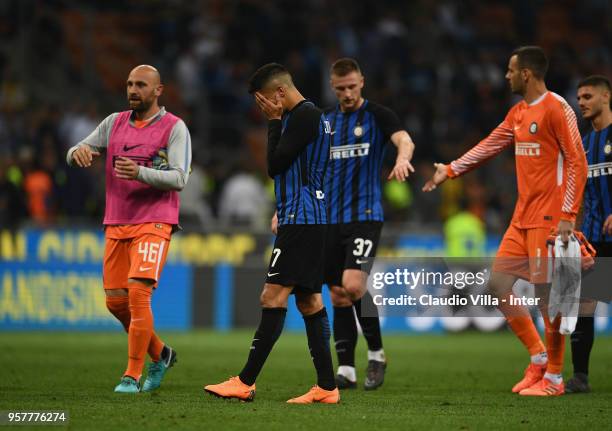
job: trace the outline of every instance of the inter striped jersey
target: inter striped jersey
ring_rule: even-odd
[[[469,171],[513,144],[515,149],[515,156],[518,187],[518,198],[511,224],[523,229],[555,226],[559,219],[574,221],[580,206],[587,174],[587,166],[574,111],[562,97],[552,92],[547,92],[531,104],[522,101],[513,106],[502,123],[487,137],[460,158],[452,162],[448,168],[449,177],[454,177]]]
[[[612,214],[612,142],[611,125],[599,131],[593,130],[583,137],[583,144],[587,159],[588,167],[587,183],[584,196],[583,211],[583,219],[582,232],[590,242],[612,242],[612,235],[604,235],[602,229],[606,218]]]
[[[304,100],[283,115],[282,120],[271,120],[269,124],[268,147],[268,173],[274,180],[277,212],[279,225],[296,224],[327,224],[325,193],[323,189],[324,174],[329,158],[329,136],[331,130],[320,110],[311,102]]]
[[[383,221],[384,216],[381,200],[381,171],[386,145],[392,134],[403,129],[398,117],[389,109],[366,99],[358,110],[351,112],[342,112],[339,105],[325,111],[325,117],[329,122],[332,130],[330,138],[330,164],[326,173],[325,190],[329,224],[335,224],[366,221]]]

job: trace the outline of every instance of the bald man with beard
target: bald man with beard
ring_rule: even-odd
[[[106,307],[120,321],[128,335],[128,365],[115,391],[119,393],[135,393],[141,390],[140,381],[147,352],[151,359],[142,391],[153,391],[159,387],[166,372],[176,361],[176,352],[155,334],[151,306],[151,298],[162,272],[172,234],[178,228],[179,194],[188,180],[191,160],[191,141],[189,131],[183,121],[159,106],[158,99],[164,91],[159,72],[150,65],[139,65],[130,72],[126,84],[129,110],[112,114],[105,118],[90,135],[67,151],[67,164],[84,168],[90,167],[94,158],[106,154],[106,204],[104,220],[105,236],[105,251],[103,263],[103,285],[106,295]]]

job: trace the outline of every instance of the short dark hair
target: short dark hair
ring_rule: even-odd
[[[587,86],[599,87],[603,87],[607,91],[612,94],[612,88],[610,82],[608,78],[602,75],[592,75],[585,78],[578,83],[577,89]],[[612,110],[612,98],[611,96],[609,105]]]
[[[266,86],[272,79],[281,75],[285,75],[289,78],[289,82],[291,82],[291,76],[287,69],[282,65],[278,63],[269,63],[262,66],[253,74],[249,80],[248,91],[250,95],[260,90]]]
[[[335,61],[332,65],[330,70],[330,74],[333,74],[339,76],[345,76],[352,72],[356,72],[361,73],[360,67],[356,60],[347,57],[345,58],[341,58]]]
[[[610,82],[608,78],[602,75],[592,75],[585,78],[578,83],[577,87],[578,89],[582,87],[589,86],[600,87],[604,87],[607,91],[612,92],[612,88]]]
[[[512,56],[516,55],[519,67],[519,68],[531,70],[534,76],[539,79],[544,79],[548,68],[548,60],[542,48],[538,46],[523,46],[516,49],[512,52]]]

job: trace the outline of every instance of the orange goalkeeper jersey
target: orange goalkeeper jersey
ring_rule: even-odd
[[[557,223],[561,219],[574,221],[580,206],[587,175],[587,164],[574,112],[567,102],[560,96],[552,92],[547,92],[531,104],[522,101],[513,106],[502,123],[487,137],[458,159],[452,162],[448,168],[449,177],[456,177],[473,169],[514,143],[518,188],[518,199],[511,223],[520,228],[548,227]]]

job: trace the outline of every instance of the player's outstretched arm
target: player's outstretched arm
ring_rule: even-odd
[[[434,163],[434,167],[437,169],[431,179],[423,186],[422,191],[426,192],[430,192],[436,189],[437,186],[445,181],[448,177],[448,165],[440,163]]]
[[[403,182],[408,178],[409,174],[415,172],[414,168],[411,163],[415,147],[414,143],[409,135],[405,130],[395,132],[391,136],[391,141],[397,148],[398,153],[395,164],[388,178],[389,181],[394,178]]]
[[[513,127],[511,122],[512,114],[511,110],[505,120],[500,124],[485,138],[459,158],[450,163],[447,171],[447,175],[453,178],[464,174],[476,168],[488,160],[492,158],[514,143],[514,138]]]

